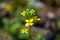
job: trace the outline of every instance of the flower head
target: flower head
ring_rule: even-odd
[[[25,17],[26,13],[26,11],[24,11],[20,14]]]
[[[32,26],[33,24],[33,19],[28,19],[30,20],[26,19],[25,22],[26,22],[25,26],[27,27],[28,26]]]
[[[42,20],[36,16],[34,16],[33,19],[37,21]]]
[[[21,33],[28,33],[28,29],[24,28],[26,29],[21,29]]]

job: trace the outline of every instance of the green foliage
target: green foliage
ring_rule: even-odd
[[[55,40],[60,40],[60,35],[58,34],[57,33]]]

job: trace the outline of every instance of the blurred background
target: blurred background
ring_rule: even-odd
[[[24,17],[23,17],[20,15],[21,11],[22,11],[28,8],[29,9],[34,9],[35,11],[35,15],[39,17],[41,20],[36,23],[32,28],[31,26],[31,33],[30,31],[31,39],[30,40],[60,40],[60,0],[0,0],[0,40],[29,40],[29,36],[27,33],[28,36],[25,35],[25,36],[22,36],[25,34],[22,35],[19,30],[22,28],[24,28]],[[25,37],[26,36],[26,39]]]

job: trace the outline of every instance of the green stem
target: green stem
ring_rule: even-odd
[[[31,27],[29,27],[29,40],[31,40]]]

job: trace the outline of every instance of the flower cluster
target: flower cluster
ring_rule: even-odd
[[[28,27],[30,27],[34,25],[34,23],[40,20],[41,19],[36,16],[35,15],[35,10],[34,9],[28,10],[30,9],[26,9],[26,10],[21,12],[20,14],[24,17],[25,17],[25,26]],[[21,33],[28,33],[28,32],[27,28],[23,29],[21,29]]]
[[[28,33],[28,29],[24,28],[26,29],[22,29],[21,32],[22,33]]]

